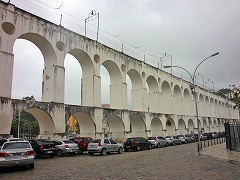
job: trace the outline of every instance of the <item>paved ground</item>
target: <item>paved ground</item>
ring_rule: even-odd
[[[240,179],[239,169],[240,171],[240,164],[234,163],[229,163],[227,159],[213,157],[209,154],[201,155],[197,155],[197,146],[197,143],[187,144],[143,151],[137,152],[126,152],[122,154],[112,154],[104,157],[97,155],[91,156],[87,155],[69,156],[51,158],[35,159],[35,169],[31,170],[22,170],[16,169],[4,173],[0,173],[0,180],[10,180],[14,179],[23,180],[28,180],[62,179],[66,180],[71,179],[97,179],[101,180],[118,179],[185,179],[183,180],[194,179]],[[219,152],[223,145],[220,146],[216,145],[214,151]],[[211,152],[206,149],[202,152]]]

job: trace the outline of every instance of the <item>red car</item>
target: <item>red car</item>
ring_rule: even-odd
[[[76,137],[68,139],[71,140],[77,144],[78,144],[79,150],[78,154],[83,154],[83,151],[87,151],[88,144],[93,140],[91,137]]]

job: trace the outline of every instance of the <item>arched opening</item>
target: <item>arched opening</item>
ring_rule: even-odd
[[[173,108],[175,109],[172,111],[177,113],[175,114],[181,114],[183,110],[182,107],[182,93],[180,87],[177,85],[175,85],[174,88],[174,97],[173,102],[174,100],[174,104]]]
[[[93,138],[93,139],[95,138],[96,128],[95,124],[91,117],[85,113],[81,112],[77,112],[72,115],[77,121],[79,125],[80,136],[84,136]]]
[[[78,60],[73,56],[71,54],[67,54],[65,58],[64,64],[65,70],[65,80],[64,103],[66,104],[81,105],[81,82],[80,80],[82,76],[82,69]]]
[[[118,109],[122,108],[123,104],[122,103],[125,99],[123,98],[126,98],[126,102],[127,101],[127,97],[124,97],[121,96],[123,91],[122,86],[122,78],[120,70],[118,66],[113,61],[107,60],[102,63],[102,64],[106,69],[108,73],[108,77],[110,77],[110,83],[109,87],[110,91],[110,107],[113,108]],[[108,87],[104,87],[102,84],[101,89],[102,91],[106,91],[104,90]],[[103,68],[101,68],[101,76],[103,75],[103,71],[102,73]],[[106,73],[105,75],[107,76]],[[120,95],[119,93],[120,91]]]
[[[22,39],[17,39],[14,45],[13,51],[14,55],[13,79],[12,84],[12,98],[17,99],[22,99],[23,97],[32,96],[38,101],[42,101],[42,81],[44,65],[44,58],[40,50],[35,44],[28,40]]]
[[[162,123],[160,119],[156,117],[154,117],[151,122],[151,126],[152,136],[163,136],[163,128]]]
[[[187,134],[186,125],[183,119],[179,119],[178,124],[178,126],[179,134],[183,135],[181,134]]]
[[[152,112],[158,112],[158,94],[159,90],[157,80],[152,76],[148,76],[146,80],[149,90],[148,94],[149,102],[148,100],[149,104],[149,111]]]
[[[109,115],[106,117],[109,128],[109,132],[105,132],[107,133],[105,134],[112,133],[112,138],[118,142],[124,142],[124,124],[122,120],[119,116],[115,115],[111,114],[113,115]]]
[[[176,127],[174,122],[172,118],[168,118],[166,122],[166,127],[168,136],[169,135],[176,135]]]
[[[130,69],[127,73],[127,85],[128,99],[132,99],[128,101],[128,105],[132,105],[130,109],[134,110],[138,110],[143,111],[143,86],[141,76],[135,69]],[[129,92],[131,91],[131,96],[129,96]]]
[[[136,136],[145,137],[147,136],[146,132],[146,128],[145,121],[140,117],[137,116],[133,117],[130,121],[130,127],[131,135],[132,137]]]
[[[80,136],[80,127],[78,122],[76,118],[72,116],[69,116],[71,117],[67,120],[66,125],[65,131],[68,138],[69,137]]]
[[[93,106],[93,101],[94,92],[93,94],[94,89],[93,84],[94,70],[93,63],[91,59],[87,53],[80,49],[71,49],[68,53],[65,58],[65,63],[64,61],[66,75],[65,84],[66,93],[65,101],[70,101],[71,99],[71,104],[84,105]]]
[[[24,138],[29,140],[32,139],[36,139],[38,136],[40,132],[40,129],[39,124],[35,117],[31,114],[25,111],[22,111],[19,115],[19,113],[14,117],[12,121],[12,125],[10,134],[15,138],[16,137]],[[19,126],[18,128],[18,124],[19,122]]]
[[[192,133],[190,134],[194,133],[195,128],[194,123],[192,119],[189,119],[188,122],[188,133]]]
[[[185,104],[183,108],[183,112],[185,112],[185,114],[189,115],[193,113],[191,112],[195,112],[194,111],[192,103],[192,99],[189,91],[187,88],[185,88],[183,93],[184,99],[184,104]]]
[[[161,87],[163,96],[171,96],[171,94],[172,94],[170,85],[167,81],[163,81],[162,84],[162,86]]]
[[[213,126],[212,131],[215,132],[217,131],[217,121],[215,119],[213,122]]]
[[[208,130],[207,126],[207,122],[206,119],[203,119],[203,132],[207,132]]]

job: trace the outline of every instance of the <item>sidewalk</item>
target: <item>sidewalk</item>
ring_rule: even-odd
[[[226,144],[224,143],[220,144],[219,144],[207,147],[203,147],[203,148],[200,152],[201,155],[203,155],[215,157],[228,160],[231,163],[239,163],[240,165],[240,152],[238,151],[231,151],[227,149],[226,148]]]

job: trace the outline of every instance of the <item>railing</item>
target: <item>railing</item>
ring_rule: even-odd
[[[239,152],[240,148],[240,121],[236,122],[230,122],[230,123],[228,122],[224,124],[225,128],[226,136],[226,145],[227,149],[236,151],[238,150]]]
[[[200,149],[202,149],[204,146],[206,148],[207,147],[219,144],[225,143],[226,141],[226,137],[217,137],[219,138],[210,139],[201,141],[200,145]]]

